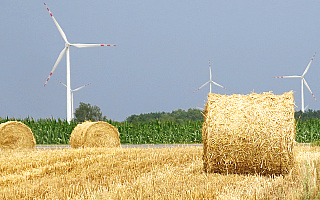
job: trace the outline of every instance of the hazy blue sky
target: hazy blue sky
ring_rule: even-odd
[[[99,0],[91,1],[77,0],[59,1],[45,1],[71,43],[98,43],[117,44],[117,47],[86,48],[80,49],[72,47],[70,51],[71,59],[71,85],[73,89],[91,82],[88,87],[74,93],[74,106],[78,107],[80,101],[99,106],[103,114],[114,120],[121,121],[134,114],[203,107],[209,91],[209,85],[196,93],[192,92],[209,80],[208,60],[211,60],[214,81],[226,87],[228,91],[213,86],[213,92],[223,94],[248,94],[253,91],[259,93],[271,91],[278,95],[291,90],[295,91],[296,110],[301,110],[300,89],[300,79],[274,79],[273,76],[288,75],[301,75],[314,53],[319,51],[305,78],[316,96],[320,101],[320,27],[320,0],[286,0],[250,1],[179,0],[175,1],[163,0],[159,1],[147,0]],[[66,89],[56,81],[66,82],[66,62],[64,57],[45,88],[44,84],[60,52],[64,47],[64,42],[46,9],[42,1],[29,1],[11,0],[0,2],[0,17],[1,21],[0,34],[0,117],[10,117],[23,118],[28,116],[36,118],[66,118]],[[315,101],[305,87],[305,105],[312,109],[320,110],[320,103]]]

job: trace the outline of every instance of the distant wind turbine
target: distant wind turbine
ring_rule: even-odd
[[[301,80],[301,105],[302,103],[301,108],[301,109],[303,113],[308,106],[306,107],[304,107],[304,85],[306,86],[315,100],[316,102],[316,99],[313,93],[307,83],[304,77],[308,70],[312,62],[313,61],[316,54],[316,51],[315,53],[312,57],[310,61],[302,75],[300,76],[294,75],[296,76],[285,76],[273,77],[276,78],[300,78]]]
[[[209,65],[210,77],[209,81],[205,83],[200,87],[196,90],[194,92],[198,91],[199,90],[203,87],[208,84],[210,85],[210,93],[212,93],[212,87],[211,85],[213,84],[220,87],[224,89],[226,89],[226,88],[217,83],[213,81],[212,80],[211,66],[210,59],[209,61]]]
[[[85,85],[84,85],[73,90],[71,90],[71,103],[72,101],[71,105],[72,115],[72,119],[74,119],[74,110],[73,97],[73,93],[89,85],[90,85],[90,83]],[[68,86],[62,82],[58,80],[59,83],[66,87]]]
[[[101,44],[73,44],[69,43],[65,34],[60,26],[47,6],[45,2],[44,4],[46,7],[56,26],[62,37],[65,42],[65,46],[64,48],[59,55],[44,85],[45,87],[48,82],[54,71],[64,55],[65,53],[66,55],[67,77],[67,85],[66,83],[67,91],[67,121],[70,122],[72,118],[72,114],[73,110],[72,109],[71,90],[71,84],[70,65],[70,46],[73,46],[78,48],[91,47],[110,46],[115,46],[117,45]]]

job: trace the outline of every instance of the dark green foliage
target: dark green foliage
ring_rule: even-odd
[[[296,111],[295,114],[295,119],[297,120],[301,119],[299,120],[305,120],[316,119],[314,118],[320,119],[320,110],[313,110],[309,109],[303,113],[300,109],[300,111]]]
[[[102,116],[102,114],[99,107],[95,105],[96,106],[91,106],[88,102],[88,104],[81,102],[80,101],[79,109],[78,107],[75,111],[75,117],[74,121],[77,122],[92,121],[106,121],[106,116]]]
[[[136,124],[143,123],[145,124],[151,122],[155,122],[158,120],[162,122],[175,122],[181,124],[188,124],[189,121],[195,121],[202,120],[203,122],[203,115],[200,109],[188,109],[188,111],[187,111],[180,109],[178,110],[172,111],[171,113],[167,112],[150,113],[137,115],[133,115],[129,116],[126,120],[128,123],[132,123]]]

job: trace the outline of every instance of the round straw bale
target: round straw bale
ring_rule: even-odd
[[[10,121],[0,124],[0,149],[30,149],[35,148],[36,142],[32,132],[30,128],[21,122],[13,121]]]
[[[72,148],[91,147],[110,147],[108,148],[116,147],[120,147],[120,143],[119,134],[118,130],[115,127],[108,123],[103,121],[93,122],[87,121],[76,126],[71,134],[70,140],[70,144]]]
[[[206,172],[223,173],[247,174],[276,175],[289,173],[293,166],[294,160],[293,149],[296,133],[294,115],[294,104],[293,91],[279,95],[275,95],[270,92],[261,94],[252,93],[248,95],[227,95],[209,94],[205,110],[205,121],[203,125],[202,135],[204,144],[204,155],[203,153],[204,168]]]

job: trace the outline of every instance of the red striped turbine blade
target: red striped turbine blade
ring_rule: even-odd
[[[73,46],[79,48],[90,47],[94,47],[109,46],[115,46],[117,45],[105,44],[70,44],[70,46]]]

